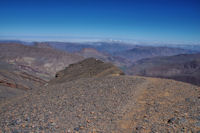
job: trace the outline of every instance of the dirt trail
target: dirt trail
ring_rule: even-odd
[[[145,85],[143,89],[140,89],[140,95],[137,99],[137,103],[131,111],[124,115],[123,119],[118,122],[119,127],[123,129],[123,132],[137,132],[146,133],[159,131],[166,132],[196,132],[200,130],[200,127],[196,125],[199,123],[198,116],[200,104],[199,100],[200,88],[196,88],[184,83],[178,82],[171,80],[164,80],[156,78],[148,78],[149,83],[148,81]]]
[[[136,132],[140,133],[151,132],[182,132],[190,131],[196,132],[200,130],[199,121],[200,123],[199,114],[200,101],[199,98],[200,90],[198,87],[176,81],[150,78],[125,76],[105,76],[107,77],[95,78],[86,78],[60,84],[55,84],[44,87],[39,90],[33,90],[17,100],[0,106],[0,125],[2,132],[12,132],[16,133],[35,132],[75,132],[86,133],[93,132],[102,133],[117,132],[131,133]]]

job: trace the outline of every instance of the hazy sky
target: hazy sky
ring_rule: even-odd
[[[0,34],[1,38],[11,36],[18,36],[25,37],[30,36],[39,37],[53,37],[57,36],[68,37],[80,37],[125,39],[148,40],[190,42],[200,42],[200,0],[61,0],[47,0],[49,1],[41,0],[0,0]]]

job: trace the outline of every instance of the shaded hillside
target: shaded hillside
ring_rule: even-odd
[[[25,73],[27,72],[22,71],[14,66],[4,62],[0,62],[0,104],[12,98],[15,98],[20,95],[24,95],[27,91],[29,91],[33,89],[37,89],[47,83],[48,82],[40,78],[33,74]]]
[[[131,66],[128,70],[127,72],[128,74],[137,75],[154,77],[158,77],[174,79],[180,81],[191,83],[196,85],[200,85],[200,54],[184,54],[180,55],[173,56],[167,57],[160,57],[148,59],[145,59],[138,61]]]
[[[100,77],[104,76],[113,75],[117,76],[125,74],[120,70],[120,69],[109,63],[104,63],[103,61],[93,58],[89,58],[74,64],[70,64],[69,67],[67,67],[63,70],[56,73],[56,79],[54,79],[50,82],[59,82],[59,83],[63,82],[70,81],[82,78]]]
[[[189,50],[180,49],[178,48],[162,47],[144,46],[137,46],[132,49],[120,52],[117,52],[113,55],[118,56],[131,60],[133,62],[134,62],[141,59],[148,58],[156,57],[161,56],[169,56],[181,54],[186,54],[193,53],[193,51]]]
[[[26,46],[21,44],[11,43],[7,43],[5,44],[0,44],[0,60],[8,63],[16,65],[19,68],[29,73],[37,73],[38,75],[39,76],[45,78],[43,79],[48,79],[54,75],[55,75],[56,71],[62,70],[65,67],[72,63],[78,62],[79,61],[83,59],[83,58],[79,56],[74,54],[70,54],[62,51],[56,50],[52,48],[45,46],[42,43],[41,45],[37,44],[36,46]]]

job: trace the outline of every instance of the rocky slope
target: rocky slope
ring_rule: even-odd
[[[49,79],[53,78],[56,72],[57,71],[61,70],[69,64],[76,62],[82,59],[84,59],[83,58],[77,55],[67,53],[62,51],[56,50],[51,47],[47,44],[41,43],[37,43],[33,46],[26,46],[22,44],[14,43],[0,43],[0,104],[4,103],[8,100],[13,99],[18,99],[16,98],[25,94],[29,91],[32,90],[36,90],[40,89],[40,87],[45,85]]]
[[[53,49],[53,48],[41,45],[37,44],[34,46],[26,46],[21,44],[11,43],[0,43],[0,60],[6,62],[10,64],[15,64],[13,65],[18,66],[19,69],[26,71],[25,72],[31,73],[35,73],[39,76],[45,79],[48,79],[54,76],[56,72],[57,71],[61,70],[65,67],[72,63],[78,62],[79,61],[83,59],[83,58],[77,55]]]
[[[199,107],[200,105],[200,89],[199,87],[184,83],[165,79],[139,77],[135,76],[128,76],[118,75],[122,72],[115,68],[114,72],[109,70],[115,66],[93,59],[88,59],[76,64],[71,65],[66,69],[58,73],[57,78],[47,85],[42,87],[38,90],[32,90],[14,101],[10,101],[0,106],[0,125],[2,132],[70,132],[68,133],[75,132],[120,132],[129,133],[136,132],[140,133],[151,132],[196,132],[200,131]],[[64,77],[71,77],[72,74],[74,79],[66,78]],[[58,78],[63,78],[66,80],[58,80]],[[74,75],[74,72],[79,75]]]
[[[29,91],[33,89],[37,89],[46,84],[48,82],[45,80],[41,79],[41,78],[34,74],[27,73],[23,71],[22,71],[13,65],[4,62],[0,62],[0,104],[3,103],[12,98],[14,99],[15,98],[18,96],[23,95]]]
[[[165,57],[160,57],[148,59],[144,59],[139,61],[135,63],[128,69],[127,73],[133,75],[147,76],[154,77],[158,77],[174,79],[180,81],[191,83],[196,85],[200,85],[200,54],[184,54],[180,55]]]
[[[58,82],[60,83],[75,80],[82,78],[102,77],[104,76],[113,75],[117,76],[122,75],[124,75],[123,71],[121,71],[121,70],[110,63],[104,63],[103,61],[93,58],[89,58],[74,64],[70,64],[69,67],[67,67],[63,70],[56,73],[56,79],[51,80],[51,82]]]

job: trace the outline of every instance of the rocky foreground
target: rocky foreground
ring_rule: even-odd
[[[91,132],[104,133],[114,132],[135,133],[141,133],[150,132],[154,133],[159,132],[165,133],[172,132],[200,132],[200,88],[193,85],[175,81],[156,78],[148,78],[136,76],[128,76],[120,75],[118,69],[114,71],[108,71],[115,68],[113,66],[106,64],[107,67],[100,67],[106,69],[96,72],[91,68],[92,73],[80,73],[77,79],[73,77],[73,79],[65,82],[58,78],[65,77],[71,77],[68,70],[74,71],[70,67],[78,65],[84,67],[88,63],[82,62],[82,65],[78,64],[69,66],[64,72],[65,73],[47,85],[44,86],[39,89],[34,89],[29,91],[25,94],[12,99],[10,99],[0,105],[0,126],[1,132],[23,133],[27,132],[70,132],[68,133],[75,132],[87,133]],[[101,62],[90,59],[95,63],[103,65]],[[79,76],[83,74],[88,76],[86,77]]]

